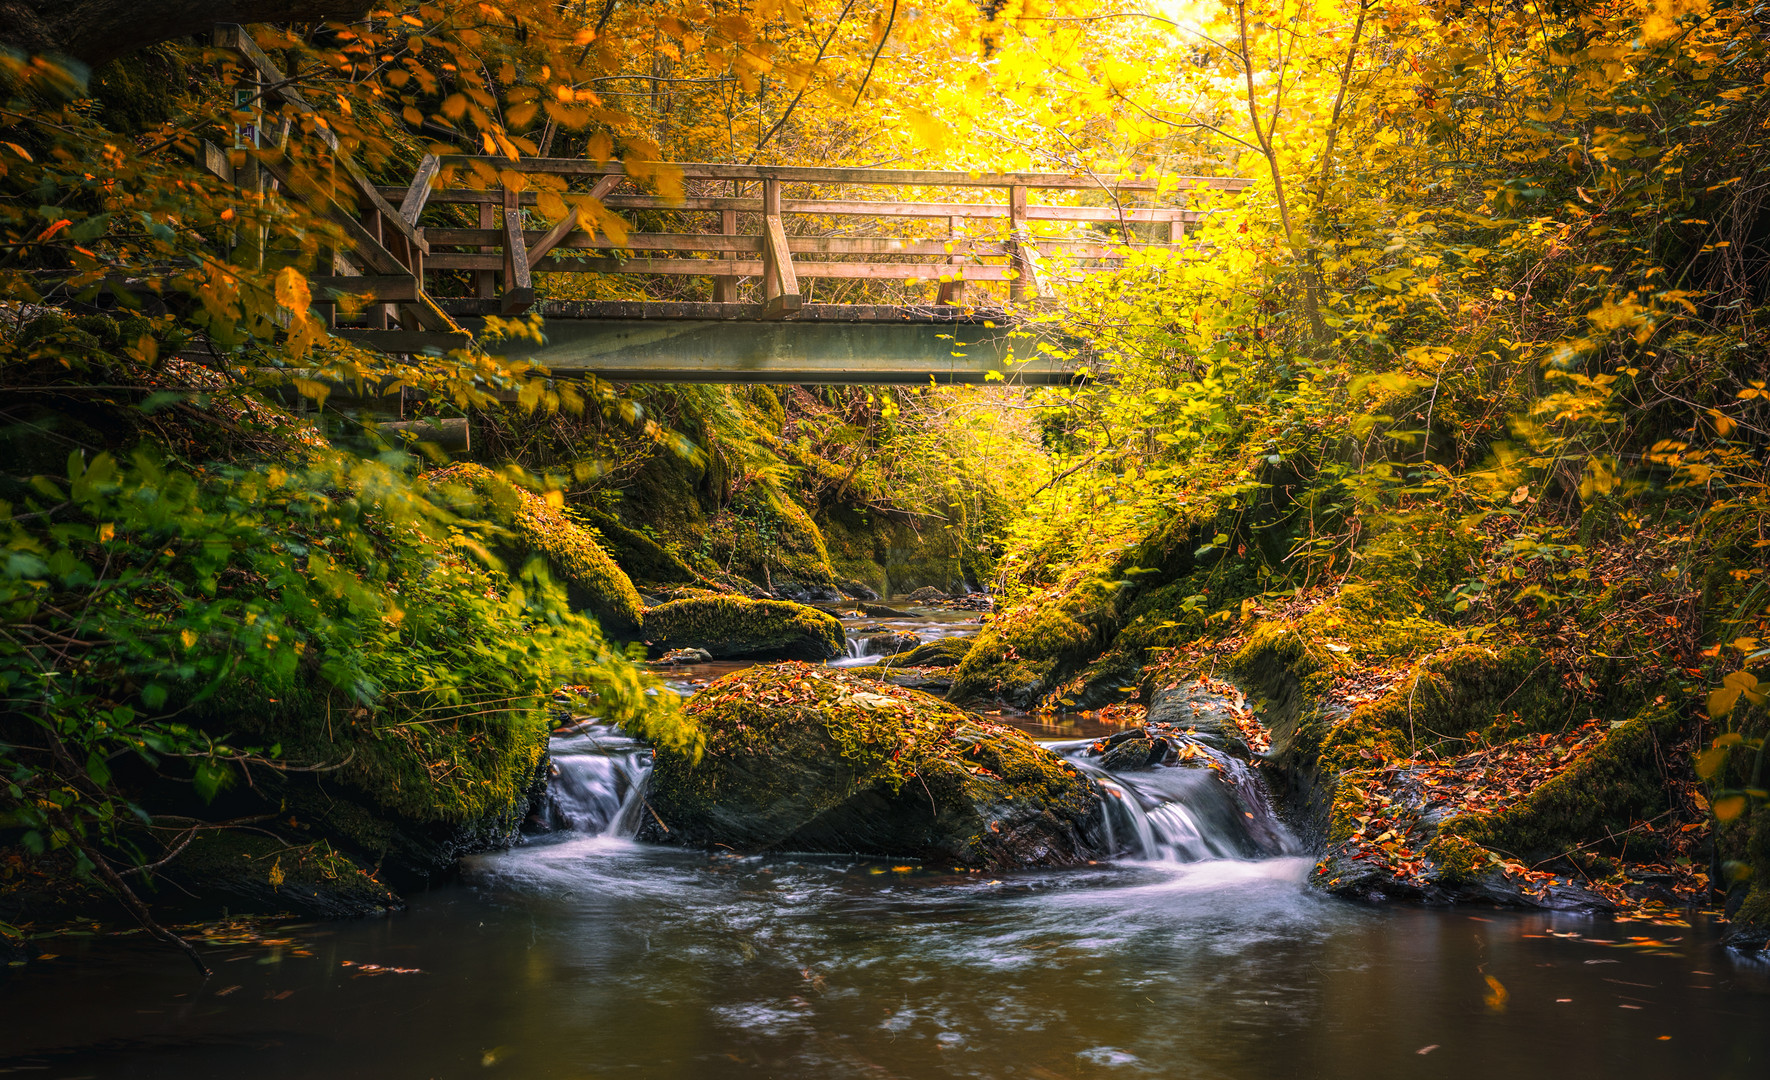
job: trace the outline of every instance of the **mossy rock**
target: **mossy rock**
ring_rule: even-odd
[[[509,520],[520,554],[532,553],[544,556],[554,575],[565,585],[571,605],[594,616],[611,639],[628,640],[638,636],[644,616],[644,605],[630,579],[599,545],[594,536],[542,496],[519,487],[479,464],[460,463],[426,474],[425,479],[436,490],[458,487],[491,504]]]
[[[356,862],[323,840],[294,845],[256,832],[228,829],[200,835],[168,865],[166,876],[183,891],[225,903],[230,912],[289,913],[321,918],[345,918],[376,914],[403,907],[403,901]],[[175,902],[176,892],[164,899]]]
[[[753,600],[732,596],[710,595],[670,601],[646,612],[646,630],[654,656],[678,648],[702,648],[717,659],[790,659],[822,661],[842,655],[846,641],[840,621],[819,609],[784,601]]]
[[[889,656],[880,661],[880,666],[891,667],[911,666],[918,667],[957,667],[974,645],[976,634],[948,636],[923,643],[912,649]]]
[[[1656,841],[1653,835],[1630,831],[1637,822],[1657,820],[1669,809],[1668,783],[1662,768],[1683,725],[1682,717],[1667,707],[1651,707],[1609,731],[1602,743],[1550,780],[1498,813],[1463,815],[1445,823],[1443,831],[1533,864],[1559,857],[1576,848],[1614,854],[1624,843],[1640,855]]]
[[[632,581],[650,584],[683,584],[695,582],[698,577],[683,559],[645,533],[627,526],[614,517],[603,514],[590,514],[590,519],[601,534],[611,556]]]
[[[958,702],[997,699],[1019,708],[1031,707],[1070,672],[1080,667],[1098,651],[1106,634],[1104,608],[1082,591],[1047,602],[1028,604],[997,617],[979,635],[957,670],[951,699]]]
[[[750,668],[718,680],[691,700],[687,713],[706,737],[700,758],[679,750],[659,749],[648,798],[657,820],[643,836],[674,843],[745,851],[819,851],[919,859],[936,865],[994,869],[1073,865],[1101,855],[1100,794],[1076,768],[1016,731],[983,721],[930,695],[802,663]]]

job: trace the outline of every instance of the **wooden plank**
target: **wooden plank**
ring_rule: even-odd
[[[713,283],[712,298],[715,303],[732,303],[737,301],[739,279],[732,276],[721,276],[715,278]],[[727,210],[721,212],[721,234],[723,239],[736,240],[738,221],[737,211]],[[732,181],[732,195],[740,194],[741,185],[736,181]],[[717,250],[744,250],[723,247]]]
[[[313,293],[332,292],[352,296],[366,296],[373,300],[387,302],[415,302],[422,287],[414,275],[362,276],[342,276],[334,275],[311,277],[308,282]]]
[[[734,180],[773,180],[786,183],[863,184],[906,186],[995,187],[1019,186],[1042,189],[1103,190],[1100,180],[1084,174],[1032,173],[972,173],[960,170],[909,170],[842,167],[800,167],[706,163],[661,163],[659,167],[673,170],[684,179]],[[568,158],[525,158],[514,164],[517,171],[558,175],[626,175],[621,163]],[[1253,181],[1237,177],[1182,177],[1177,180],[1184,187],[1239,191]],[[476,163],[501,171],[513,168],[510,160],[490,156],[447,155],[444,164],[456,168],[470,168]],[[1159,179],[1115,178],[1107,182],[1115,190],[1157,190],[1163,182]]]
[[[817,200],[782,199],[783,212],[845,216],[936,218],[958,217],[969,220],[1006,219],[1009,213],[1002,204]],[[1189,209],[1158,207],[1132,207],[1121,212],[1113,207],[1068,207],[1030,204],[1027,215],[1030,221],[1126,222],[1200,222],[1212,215]],[[761,200],[753,198],[701,197],[671,200],[655,196],[612,196],[601,201],[611,210],[673,210],[689,212],[731,211],[761,213]],[[495,204],[501,202],[498,192],[472,189],[443,189],[432,193],[432,203]],[[536,205],[533,192],[524,192],[519,205]],[[398,194],[405,189],[389,188],[389,193]]]
[[[443,352],[471,347],[471,335],[464,331],[439,333],[435,332],[341,328],[333,332],[336,337],[387,353],[421,353],[431,350]]]
[[[953,305],[962,303],[965,289],[965,283],[962,269],[958,269],[964,261],[962,256],[955,254],[948,260],[956,267],[949,279],[941,282],[937,291],[937,303],[943,305]],[[948,246],[950,250],[958,250],[963,219],[949,216],[948,225]]]
[[[535,296],[531,275],[531,269],[521,224],[521,210],[508,204],[503,211],[503,250],[502,254],[503,284],[501,308],[503,314],[509,316],[522,313],[533,303]]]
[[[197,152],[198,164],[206,171],[230,184],[234,182],[234,173],[228,153],[212,142],[204,139]]]
[[[409,227],[416,229],[421,214],[431,194],[436,177],[440,170],[440,159],[434,155],[426,154],[421,160],[411,185],[407,188],[398,211],[399,218]]]
[[[788,236],[789,250],[795,254],[850,255],[893,255],[947,257],[953,260],[1007,257],[1011,252],[1006,242],[959,241],[949,251],[948,240],[909,240],[890,237],[836,237]],[[717,233],[631,233],[623,243],[581,232],[562,240],[555,249],[582,250],[761,253],[764,240],[754,236],[733,236]],[[1038,249],[1045,254],[1090,259],[1119,259],[1127,252],[1167,248],[1166,244],[1075,241],[1058,238],[1033,238]],[[494,246],[502,242],[502,232],[497,230],[427,228],[427,237],[435,247]],[[532,252],[545,233],[531,229],[523,234]],[[446,253],[432,257],[432,265],[435,259],[451,257]]]
[[[540,235],[533,242],[529,242],[527,233],[522,234],[527,248],[527,256],[528,264],[531,268],[570,235],[577,226],[580,214],[578,207],[572,207],[562,220],[545,233]]]
[[[534,273],[590,273],[620,275],[709,276],[766,277],[767,271],[764,261],[753,259],[661,259],[565,258],[550,256],[533,266]],[[831,278],[883,280],[936,279],[954,270],[947,262],[841,262],[800,260],[793,261],[795,278]],[[502,255],[444,253],[429,257],[432,269],[481,270],[503,269]],[[965,279],[972,281],[1009,281],[1010,267],[1003,265],[975,265],[963,267]]]

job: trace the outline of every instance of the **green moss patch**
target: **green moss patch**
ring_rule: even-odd
[[[644,617],[644,605],[631,581],[585,528],[574,522],[543,496],[519,487],[481,465],[462,462],[427,474],[424,479],[436,490],[456,489],[488,503],[510,522],[521,552],[544,555],[555,576],[564,583],[572,605],[593,615],[609,636],[621,640],[638,634]]]
[[[826,660],[842,655],[845,642],[843,628],[836,618],[815,608],[784,601],[751,600],[733,596],[706,595],[674,600],[651,609],[646,616],[646,631],[655,655],[677,648],[702,648],[718,659],[781,659]]]

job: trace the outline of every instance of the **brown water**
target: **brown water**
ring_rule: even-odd
[[[1171,769],[1107,778],[1122,858],[1085,869],[992,876],[829,856],[738,858],[639,845],[628,839],[649,755],[606,729],[555,741],[560,834],[466,864],[462,883],[411,898],[410,910],[384,919],[224,931],[205,947],[216,975],[200,980],[181,957],[138,935],[59,939],[60,958],[0,973],[0,1074],[52,1078],[739,1078],[1238,1078],[1752,1078],[1770,1076],[1770,965],[1727,954],[1710,925],[1673,926],[1562,915],[1353,906],[1306,889],[1310,860],[1266,813],[1254,780],[1226,786],[1208,769]]]
[[[281,929],[284,945],[211,948],[215,977],[199,980],[181,958],[138,938],[65,941],[71,955],[0,977],[0,1073],[38,1077],[657,1077],[1167,1077],[1234,1078],[1763,1077],[1770,1068],[1770,972],[1718,950],[1710,927],[1657,927],[1555,915],[1360,907],[1314,895],[1301,885],[1307,859],[1123,865],[987,878],[840,860],[714,858],[585,835],[475,861],[469,883],[414,898],[410,911],[387,919]],[[363,975],[365,963],[417,971]],[[1664,945],[1627,947],[1639,935]]]

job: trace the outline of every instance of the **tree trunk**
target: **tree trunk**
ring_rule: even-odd
[[[373,0],[0,0],[0,44],[31,54],[59,54],[93,67],[170,38],[206,33],[213,24],[357,19],[371,8]]]

